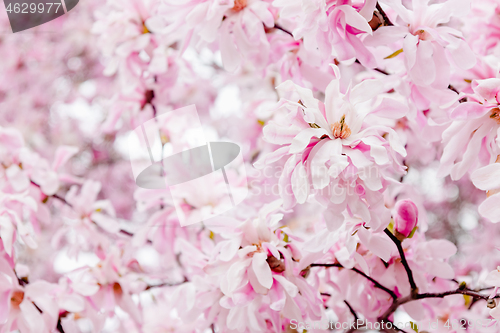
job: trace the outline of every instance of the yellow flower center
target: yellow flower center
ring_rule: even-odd
[[[351,131],[347,124],[345,122],[345,115],[343,115],[340,120],[340,122],[336,122],[330,126],[333,133],[334,138],[346,139],[347,138],[351,135]]]
[[[24,292],[19,290],[13,292],[10,301],[11,299],[11,303],[12,307],[18,309],[24,298]]]
[[[247,0],[235,0],[234,3],[234,5],[232,9],[237,12],[242,10],[243,9],[247,6]]]

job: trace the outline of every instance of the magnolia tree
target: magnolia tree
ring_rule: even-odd
[[[60,18],[21,33],[11,34],[6,12],[1,16],[0,58],[0,332],[289,332],[499,332],[500,242],[500,64],[500,4],[494,0],[365,0],[137,0],[113,1],[85,0]],[[198,145],[193,128],[203,129],[214,172],[198,173],[198,163],[189,163],[169,169],[181,178],[196,181],[173,191],[161,163]],[[222,167],[214,155],[232,155],[232,151],[215,152],[213,142],[229,142],[238,147],[238,167]],[[156,176],[143,183],[139,172],[154,164]],[[151,124],[160,138],[144,150],[148,133]],[[176,110],[195,105],[195,116]],[[134,146],[133,134],[144,133],[143,140]],[[222,169],[223,178],[204,177]]]

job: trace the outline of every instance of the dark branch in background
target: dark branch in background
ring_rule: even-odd
[[[58,332],[63,333],[65,333],[63,328],[62,325],[61,320],[61,316],[59,316],[56,328]]]
[[[384,231],[391,239],[395,244],[396,245],[401,258],[401,261],[406,271],[411,288],[411,293],[412,295],[416,295],[418,293],[418,289],[414,280],[413,274],[409,266],[404,253],[401,242],[386,228]]]
[[[347,306],[349,309],[349,310],[353,316],[355,321],[357,322],[359,318],[355,311],[352,307],[348,302],[349,301],[344,300],[344,302]]]
[[[413,295],[411,294],[405,297],[400,298],[389,307],[386,311],[379,319],[381,321],[386,321],[389,316],[401,305],[415,300],[430,298],[443,298],[450,295],[455,295],[460,294],[470,296],[474,298],[472,299],[479,300],[484,300],[488,302],[489,296],[478,293],[473,291],[467,290],[463,290],[459,288],[455,290],[438,293],[425,293]]]
[[[62,197],[56,194],[54,194],[46,198],[51,197],[55,198],[59,200],[68,206],[72,208],[74,207],[69,203]],[[134,236],[134,234],[125,230],[121,229],[120,228],[119,233],[132,237]],[[31,183],[36,186],[40,188],[40,185],[31,180]],[[152,244],[152,241],[148,239],[147,242],[147,243]]]
[[[390,73],[389,73],[384,70],[378,68],[374,68],[372,69],[382,74],[386,75],[390,75]],[[359,64],[363,66],[357,58],[355,61],[355,63]]]
[[[50,196],[46,196],[49,197],[53,197],[61,201],[70,207],[72,207],[72,205],[68,203],[65,199],[56,194],[54,194]],[[40,187],[40,185],[36,183],[32,180],[30,180],[31,184],[32,184],[38,187],[39,189]]]
[[[374,279],[358,269],[354,267],[354,268],[350,269],[355,272],[364,277],[373,283],[375,287],[380,289],[386,292],[390,295],[393,300],[397,299],[397,294],[396,296],[395,292],[384,286]],[[314,267],[332,267],[345,268],[340,264],[316,264],[314,263],[309,266]]]
[[[180,285],[189,281],[186,276],[185,278],[184,276],[184,280],[182,282],[174,283],[163,283],[155,285],[149,285],[144,289],[147,290],[154,288],[170,286],[176,286]]]
[[[280,26],[281,25],[276,24],[275,23],[274,28],[282,31],[288,34],[293,37],[293,34],[289,31]]]
[[[390,20],[384,11],[381,7],[379,3],[377,1],[376,8],[381,15],[384,20],[384,25],[388,26],[392,26],[394,25]]]

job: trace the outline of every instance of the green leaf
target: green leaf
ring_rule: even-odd
[[[418,226],[415,226],[407,238],[412,238],[418,228]]]

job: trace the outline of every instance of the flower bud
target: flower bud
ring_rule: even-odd
[[[398,233],[405,238],[409,236],[417,224],[418,220],[418,208],[411,200],[405,199],[397,202],[395,208],[396,212],[394,218],[394,230]]]

